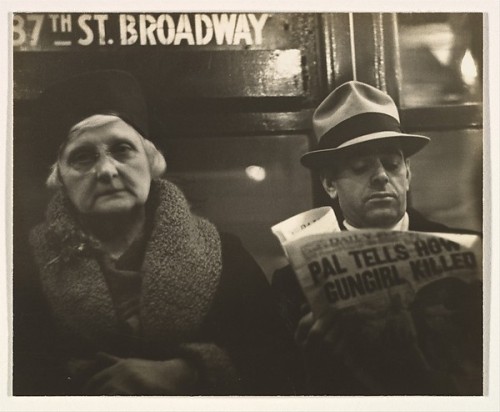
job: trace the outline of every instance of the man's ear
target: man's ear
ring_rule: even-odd
[[[411,171],[410,164],[410,160],[408,157],[406,160],[405,158],[406,168],[406,176],[407,180],[406,185],[406,190],[408,191],[410,188],[410,184],[412,176]]]
[[[329,172],[322,172],[320,175],[321,182],[326,193],[333,199],[335,199],[337,195],[337,191],[335,182]]]

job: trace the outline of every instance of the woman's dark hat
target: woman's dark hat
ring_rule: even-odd
[[[376,140],[387,139],[393,139],[399,143],[406,157],[410,156],[420,150],[430,141],[429,137],[402,133],[397,107],[391,97],[373,86],[357,81],[350,81],[336,88],[318,107],[315,111],[312,118],[314,132],[317,139],[317,145],[314,150],[303,155],[300,162],[305,166],[312,169],[325,167],[339,154],[356,145]]]
[[[130,73],[118,70],[101,70],[77,75],[51,85],[43,92],[40,98],[40,109],[43,132],[42,140],[45,145],[54,148],[54,156],[59,147],[68,138],[68,133],[73,126],[86,118],[96,114],[114,114],[135,128],[143,137],[148,138],[149,131],[147,110],[147,106],[139,83]]]

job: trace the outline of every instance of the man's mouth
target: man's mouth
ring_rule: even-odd
[[[367,201],[383,201],[392,200],[396,198],[396,196],[392,193],[385,192],[381,192],[379,193],[375,193],[369,196],[368,195]]]

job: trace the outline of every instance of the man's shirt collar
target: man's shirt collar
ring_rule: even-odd
[[[393,226],[385,229],[386,230],[408,231],[409,227],[409,218],[407,213],[405,213],[403,217]],[[358,228],[351,225],[345,220],[343,222],[344,227],[349,231],[354,231],[358,230],[367,229],[368,228]]]

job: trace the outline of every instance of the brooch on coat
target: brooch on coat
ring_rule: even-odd
[[[59,255],[50,260],[45,266],[46,268],[56,263],[66,264],[75,258],[91,256],[95,251],[100,249],[100,242],[91,236],[78,229],[69,230],[65,230],[64,233],[53,225],[51,225],[47,233],[47,241],[50,248],[60,251]]]

